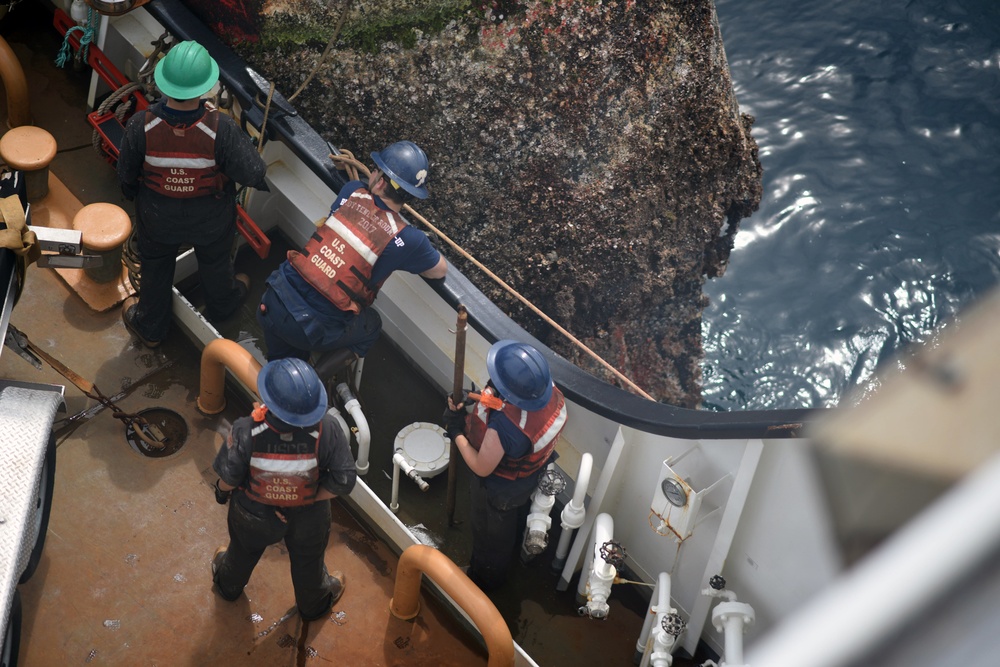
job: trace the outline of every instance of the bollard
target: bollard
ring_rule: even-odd
[[[99,266],[84,268],[86,275],[96,283],[107,283],[122,277],[122,248],[131,231],[131,218],[121,207],[107,203],[94,203],[83,207],[73,218],[73,227],[82,233],[82,242],[85,253],[99,256],[103,259]]]
[[[24,175],[28,201],[37,201],[48,195],[48,168],[57,151],[57,144],[53,136],[43,128],[27,125],[23,125],[7,131],[0,140],[0,158],[12,169],[21,171]]]

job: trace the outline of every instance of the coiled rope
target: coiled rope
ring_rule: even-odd
[[[60,68],[64,67],[73,57],[73,51],[70,42],[70,35],[76,32],[82,33],[80,37],[80,56],[83,61],[87,60],[89,56],[89,46],[93,39],[96,27],[96,15],[92,7],[88,7],[88,23],[86,27],[77,25],[68,29],[65,34],[64,39],[56,58],[55,63]]]
[[[425,218],[408,205],[403,205],[404,210],[414,217],[466,259],[482,271],[491,279],[526,306],[598,363],[638,394],[650,400],[656,400],[640,388],[636,384],[583,343],[479,261]],[[360,172],[368,179],[370,172],[365,164],[357,160],[350,151],[341,149],[341,154],[331,154],[330,157],[338,168],[346,171],[351,180],[357,180]]]

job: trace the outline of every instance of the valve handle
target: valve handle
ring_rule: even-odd
[[[557,495],[563,491],[566,487],[566,479],[559,471],[552,469],[547,469],[540,478],[538,484],[538,488],[541,493],[547,496],[552,497]]]
[[[600,556],[605,562],[619,570],[624,566],[625,560],[627,554],[624,546],[619,543],[612,541],[608,541],[601,545],[600,550]]]

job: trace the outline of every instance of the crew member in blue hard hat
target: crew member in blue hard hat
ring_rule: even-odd
[[[423,232],[407,224],[400,214],[402,207],[414,199],[427,198],[428,158],[417,145],[409,141],[400,141],[370,155],[375,165],[368,182],[351,181],[342,188],[326,220],[306,244],[302,252],[290,251],[287,259],[270,276],[258,310],[258,321],[262,327],[268,360],[295,356],[308,361],[311,352],[342,351],[342,364],[364,356],[377,339],[381,330],[381,318],[371,306],[382,284],[394,271],[401,270],[433,279],[443,278],[448,270],[446,261]]]
[[[205,316],[215,323],[233,316],[247,295],[249,280],[244,274],[235,275],[231,254],[236,232],[236,183],[264,190],[266,166],[249,138],[230,117],[208,107],[200,97],[212,89],[219,79],[219,66],[204,47],[190,40],[174,45],[155,67],[154,80],[164,98],[128,121],[116,169],[124,196],[136,200],[136,239],[141,268],[139,295],[125,300],[121,312],[125,326],[149,348],[157,347],[167,335],[171,320],[172,288],[177,255],[181,246],[193,245],[205,299]]]
[[[524,529],[530,497],[547,464],[556,459],[555,444],[567,420],[566,404],[561,391],[554,385],[547,360],[535,347],[512,340],[501,340],[491,347],[487,356],[488,383],[471,414],[467,415],[465,406],[456,406],[449,397],[443,423],[448,435],[456,445],[463,459],[474,474],[471,485],[471,516],[473,543],[468,575],[483,591],[495,588],[503,583]]]
[[[324,558],[331,528],[330,498],[350,493],[356,482],[356,470],[347,433],[327,411],[327,392],[313,368],[299,359],[284,359],[265,364],[257,378],[258,392],[263,402],[254,409],[251,416],[237,419],[213,466],[219,477],[216,483],[216,499],[221,505],[229,501],[228,525],[231,544],[218,550],[211,564],[216,591],[226,600],[238,599],[265,549],[283,539],[288,552],[296,603],[303,620],[313,620],[328,612],[344,591],[346,581],[341,571],[327,572]]]

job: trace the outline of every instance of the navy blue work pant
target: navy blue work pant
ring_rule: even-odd
[[[141,212],[137,209],[137,237],[141,276],[138,304],[134,324],[143,338],[150,341],[161,341],[167,336],[172,318],[172,289],[178,252],[182,245],[191,245],[194,249],[206,304],[205,315],[211,321],[223,320],[232,315],[241,305],[239,301],[240,291],[234,279],[232,252],[236,231],[234,207],[233,223],[216,230],[204,229],[197,237],[151,227],[144,224]]]
[[[473,544],[468,574],[471,580],[485,592],[494,589],[504,584],[512,560],[519,547],[525,524],[531,489],[526,494],[520,493],[514,498],[501,498],[495,493],[491,496],[484,478],[472,475],[470,492],[470,504]]]
[[[270,286],[265,291],[257,311],[257,319],[262,329],[268,362],[282,358],[295,357],[308,361],[312,352],[321,353],[344,348],[348,348],[360,357],[364,356],[379,337],[382,325],[380,316],[372,307],[364,308],[357,316],[346,312],[342,320],[320,323],[314,321],[308,333],[289,311]]]
[[[235,490],[230,498],[228,518],[230,541],[225,556],[215,574],[214,581],[223,597],[233,601],[239,597],[266,548],[284,539],[290,562],[290,569],[297,607],[303,620],[314,620],[329,610],[332,601],[324,558],[330,535],[332,516],[328,499],[300,508],[277,508],[252,501],[242,490]],[[280,521],[276,509],[284,515],[287,522]]]

